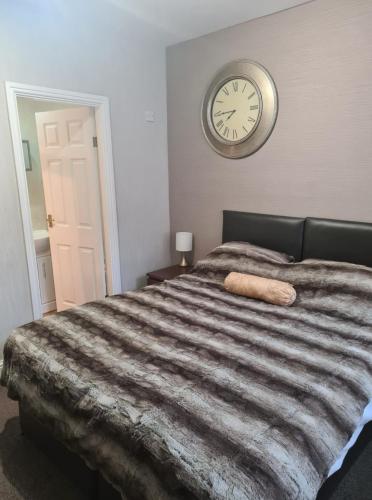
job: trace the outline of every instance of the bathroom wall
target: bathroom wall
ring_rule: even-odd
[[[46,216],[42,179],[35,116],[35,112],[48,111],[74,107],[71,105],[66,105],[59,103],[41,101],[24,98],[18,98],[17,102],[19,114],[22,140],[29,140],[32,171],[26,171],[33,229],[47,229]]]

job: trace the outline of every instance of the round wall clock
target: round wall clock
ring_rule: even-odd
[[[227,64],[216,74],[205,95],[202,107],[202,127],[206,138],[211,147],[222,156],[229,158],[241,158],[256,152],[266,141],[274,128],[278,110],[278,101],[276,88],[273,80],[267,70],[257,63],[246,60],[238,60]]]

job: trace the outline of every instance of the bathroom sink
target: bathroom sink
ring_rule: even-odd
[[[38,230],[33,230],[33,236],[35,247],[36,253],[37,255],[42,254],[49,252],[50,248],[49,241],[49,237],[48,230],[44,229],[36,229]]]

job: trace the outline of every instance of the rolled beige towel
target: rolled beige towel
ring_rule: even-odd
[[[271,304],[288,306],[292,305],[296,298],[296,292],[294,288],[291,284],[277,280],[264,278],[253,275],[234,272],[229,273],[224,282],[224,286],[226,290],[232,293],[256,299],[262,300]]]

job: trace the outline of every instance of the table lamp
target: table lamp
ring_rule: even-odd
[[[180,264],[179,262],[179,266],[184,267],[190,266],[189,265],[185,256],[185,252],[190,252],[192,249],[192,240],[193,236],[191,232],[177,232],[176,235],[176,250],[180,252],[182,252],[182,258]]]

